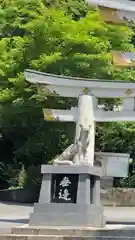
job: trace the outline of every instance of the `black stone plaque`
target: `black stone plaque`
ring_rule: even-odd
[[[51,202],[56,203],[76,203],[77,196],[78,182],[78,174],[52,174],[51,189]]]

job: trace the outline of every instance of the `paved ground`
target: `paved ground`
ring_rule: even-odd
[[[1,233],[5,233],[9,232],[11,227],[18,225],[22,225],[28,223],[29,215],[33,210],[33,206],[31,205],[20,205],[0,203],[0,231]],[[108,224],[127,225],[135,225],[135,207],[105,207],[105,209],[104,213]]]
[[[33,207],[34,206],[26,205],[13,204],[7,203],[8,204],[3,203],[0,203],[0,232],[3,233],[8,232],[10,228],[17,225],[21,225],[27,223],[28,223],[29,215],[31,211],[32,213]]]

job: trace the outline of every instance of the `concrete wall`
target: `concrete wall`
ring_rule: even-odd
[[[102,204],[108,206],[106,205],[111,206],[135,206],[135,188],[131,189],[133,188],[107,188],[105,189],[101,189],[101,200]]]
[[[113,186],[113,177],[105,177],[105,176],[101,178],[101,188],[104,188],[102,189],[107,188],[112,188]]]

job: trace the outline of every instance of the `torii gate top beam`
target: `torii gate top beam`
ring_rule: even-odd
[[[98,6],[100,10],[100,14],[102,18],[103,18],[105,22],[108,22],[125,25],[125,24],[132,25],[135,23],[135,2],[127,0],[86,0],[88,4],[96,6]]]
[[[85,93],[93,95],[98,98],[119,98],[135,97],[135,82],[131,82],[104,80],[92,79],[82,78],[68,77],[39,72],[38,71],[30,70],[26,70],[25,72],[26,80],[34,84],[37,84],[40,89],[43,93],[48,93],[48,95],[57,95],[65,97],[78,97],[81,93]]]
[[[99,5],[99,6],[111,8],[121,10],[129,11],[134,12],[135,10],[135,5],[134,1],[124,0],[88,0],[85,2],[87,2],[93,5]]]

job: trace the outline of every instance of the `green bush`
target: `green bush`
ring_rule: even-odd
[[[0,165],[0,180],[6,182],[8,185],[13,187],[18,185],[18,175],[20,171],[21,165],[14,160],[13,163],[9,164],[5,164],[1,162]]]
[[[27,167],[27,168],[22,165],[22,166],[18,163],[14,161],[14,164],[8,164],[0,163],[0,180],[4,181],[8,183],[9,189],[18,188],[31,188],[40,186],[41,181],[40,166],[38,166],[32,165]]]
[[[26,188],[37,187],[39,186],[41,181],[40,166],[36,166],[32,165],[27,168],[23,168],[25,167],[23,165],[22,168],[19,174],[18,181],[18,186],[21,187]]]
[[[26,186],[27,184],[27,174],[25,169],[23,165],[22,168],[19,173],[18,180],[18,187],[22,188]]]

